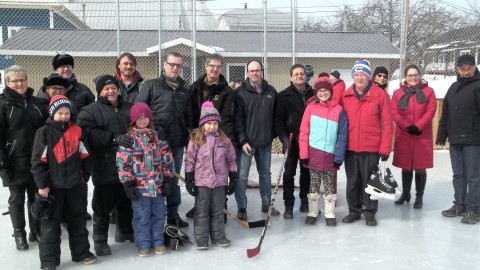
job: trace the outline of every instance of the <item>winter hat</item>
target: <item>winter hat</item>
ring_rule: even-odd
[[[333,89],[332,83],[329,77],[329,74],[325,72],[321,72],[323,73],[320,73],[318,78],[316,80],[314,85],[315,95],[316,95],[318,90],[321,88],[323,88],[331,91],[332,93]]]
[[[130,125],[133,125],[140,116],[144,116],[148,118],[151,122],[153,119],[152,112],[148,105],[145,103],[141,102],[137,102],[131,107],[130,112],[130,117],[131,121]]]
[[[49,106],[49,114],[51,118],[53,118],[56,112],[62,107],[67,107],[71,110],[70,111],[72,110],[72,106],[71,103],[67,97],[63,95],[55,95],[50,99]]]
[[[335,70],[330,73],[330,75],[331,75],[337,79],[341,78],[340,77],[340,75],[339,71]]]
[[[381,73],[387,75],[388,78],[389,72],[388,74],[388,69],[383,66],[378,66],[380,67],[376,67],[375,69],[372,77],[375,78],[375,76]]]
[[[310,65],[305,65],[305,70],[307,78],[308,77],[310,77],[314,75],[314,70],[312,66]]]
[[[199,123],[199,126],[201,126],[207,122],[210,121],[216,121],[221,122],[221,118],[217,110],[214,106],[212,102],[208,101],[207,101],[202,104],[202,105]]]
[[[94,79],[94,82],[96,86],[96,90],[98,95],[99,95],[105,85],[111,84],[115,84],[119,89],[119,83],[117,79],[114,76],[110,75],[100,75]]]
[[[353,76],[355,72],[362,72],[366,74],[370,79],[371,77],[371,72],[370,65],[369,61],[363,58],[362,58],[358,60],[357,60],[354,65],[352,69],[351,75]]]
[[[51,74],[50,76],[46,77],[44,77],[43,82],[43,86],[45,90],[48,86],[59,85],[66,87],[64,88],[67,89],[70,87],[70,82],[66,79],[59,75],[55,73],[56,74]]]
[[[465,54],[463,55],[462,55],[457,58],[457,62],[456,66],[459,67],[464,64],[467,64],[475,66],[475,60],[474,56],[473,56],[469,54]]]
[[[74,60],[72,56],[68,54],[58,54],[53,58],[52,63],[53,69],[55,70],[59,67],[65,65],[71,65],[73,69],[74,65]]]

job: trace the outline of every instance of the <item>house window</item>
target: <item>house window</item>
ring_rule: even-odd
[[[10,26],[8,26],[8,38],[11,38],[14,34],[20,30],[21,29],[26,27]]]
[[[235,80],[243,80],[246,78],[247,72],[247,67],[245,63],[230,63],[232,64],[227,64],[227,81],[230,82],[234,81]]]
[[[3,43],[3,28],[4,27],[0,26],[0,45],[4,44]]]

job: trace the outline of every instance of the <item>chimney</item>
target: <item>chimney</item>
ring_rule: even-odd
[[[244,9],[247,9],[247,3],[244,3]]]

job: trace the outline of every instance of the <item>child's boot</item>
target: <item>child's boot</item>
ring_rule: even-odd
[[[336,226],[337,223],[335,215],[335,208],[336,198],[336,194],[332,194],[328,195],[323,195],[324,199],[325,211],[324,215],[326,219],[326,225],[329,226]]]
[[[320,194],[316,193],[309,193],[308,195],[307,193],[308,201],[308,212],[307,217],[305,221],[305,224],[309,225],[313,225],[316,223],[319,212],[319,207],[318,203],[320,196]]]

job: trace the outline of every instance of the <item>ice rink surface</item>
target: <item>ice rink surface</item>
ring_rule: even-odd
[[[452,176],[448,151],[435,151],[435,168],[428,170],[428,176],[423,209],[413,209],[414,191],[412,191],[412,202],[399,206],[388,200],[380,199],[377,217],[378,227],[366,227],[364,219],[351,224],[342,224],[341,220],[348,212],[345,196],[345,174],[342,166],[338,179],[338,201],[336,210],[338,225],[334,227],[326,227],[323,215],[314,226],[304,225],[306,214],[298,212],[299,200],[296,200],[293,220],[286,220],[281,216],[272,218],[271,225],[268,229],[260,252],[255,258],[247,259],[246,250],[257,246],[262,232],[261,228],[245,230],[229,218],[226,228],[227,237],[233,242],[231,246],[224,248],[211,245],[209,250],[201,251],[189,246],[161,255],[152,255],[148,257],[139,257],[134,243],[114,243],[115,224],[110,226],[109,240],[114,255],[99,258],[96,263],[88,266],[71,262],[66,229],[62,230],[62,253],[60,269],[138,269],[177,269],[181,270],[198,269],[202,270],[233,269],[364,269],[372,270],[381,269],[480,269],[478,261],[480,249],[480,224],[468,225],[460,223],[460,218],[446,218],[441,215],[441,211],[450,207],[453,200]],[[29,251],[16,251],[9,216],[3,216],[0,225],[0,247],[2,251],[0,258],[0,269],[40,269],[37,243],[30,243]],[[250,188],[247,192],[249,222],[262,219],[259,190]],[[182,217],[193,205],[193,198],[182,188],[182,204],[179,210]],[[0,188],[0,211],[7,211],[8,188]],[[279,190],[275,207],[283,214],[282,188]],[[401,187],[400,169],[390,166],[397,181]],[[228,204],[232,212],[236,214],[236,201],[231,195]],[[193,220],[187,219],[191,226],[185,229],[193,241]],[[272,171],[272,181],[276,180],[279,171]],[[281,158],[273,157],[272,163],[280,162]],[[92,225],[90,220],[87,228],[92,232]],[[93,242],[90,235],[90,242],[93,250]],[[90,188],[90,197],[94,188]],[[320,207],[323,213],[323,202]],[[298,199],[298,189],[295,194]]]

